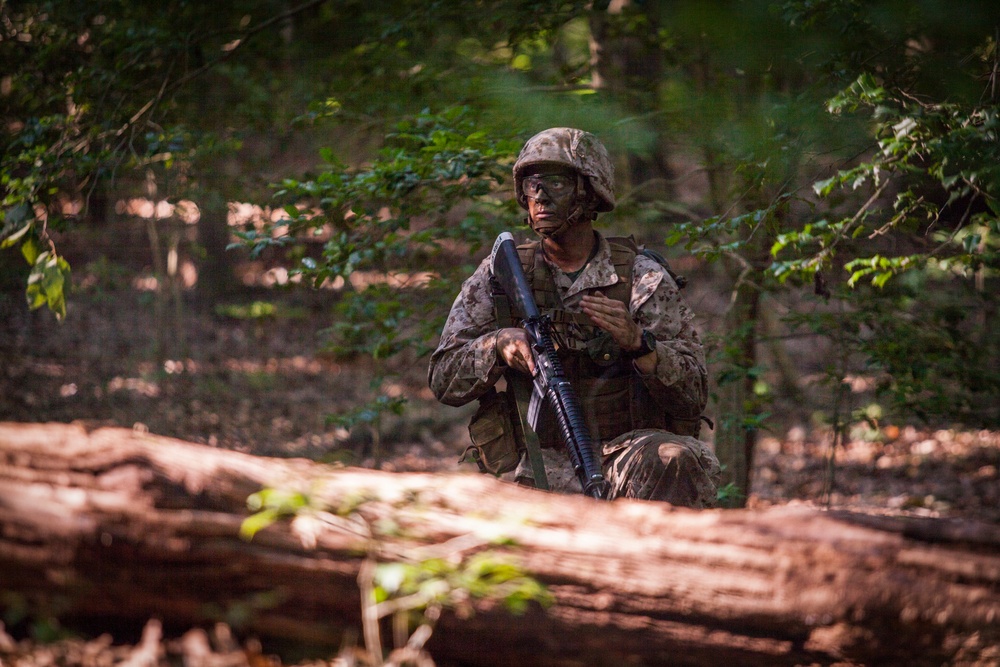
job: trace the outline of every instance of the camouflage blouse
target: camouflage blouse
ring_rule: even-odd
[[[676,283],[659,263],[645,255],[637,254],[634,263],[629,311],[639,325],[653,333],[656,339],[657,362],[654,374],[640,376],[653,397],[669,414],[679,419],[695,419],[703,412],[707,399],[707,375],[703,345],[692,322],[694,316],[684,302]],[[451,309],[438,346],[431,358],[429,370],[429,385],[436,397],[445,404],[459,406],[479,397],[498,381],[507,368],[499,364],[496,346],[498,328],[489,281],[489,258],[486,258],[465,282]],[[598,234],[600,246],[597,253],[573,281],[555,265],[549,264],[564,310],[580,313],[582,296],[618,282],[608,241]]]

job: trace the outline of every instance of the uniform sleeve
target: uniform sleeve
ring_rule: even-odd
[[[669,414],[678,419],[698,419],[707,404],[708,388],[704,347],[692,322],[694,315],[687,307],[674,280],[660,264],[643,255],[637,255],[634,266],[630,311],[640,326],[652,332],[656,339],[657,363],[653,374],[640,376],[656,402]]]
[[[460,294],[456,297],[441,335],[439,345],[431,356],[428,375],[429,386],[439,401],[452,406],[461,406],[483,395],[503,374],[505,368],[497,363],[496,340],[498,330],[489,283],[488,257],[463,284]]]

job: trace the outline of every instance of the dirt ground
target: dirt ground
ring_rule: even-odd
[[[259,294],[247,292],[205,308],[187,294],[179,310],[158,311],[155,293],[106,275],[87,283],[87,271],[80,271],[66,321],[60,324],[46,311],[27,312],[19,290],[0,290],[0,420],[17,422],[84,421],[91,425],[126,426],[214,446],[269,456],[298,456],[401,471],[456,471],[468,438],[465,426],[473,408],[454,409],[436,403],[426,386],[426,358],[403,359],[381,389],[408,400],[404,417],[388,416],[378,427],[377,447],[372,428],[344,429],[328,420],[374,393],[371,362],[339,359],[323,352],[323,330],[330,326],[330,295],[296,291]],[[777,425],[758,439],[749,508],[796,502],[882,514],[946,517],[1000,523],[1000,433],[886,424],[876,430],[859,423],[846,443],[831,454],[830,432],[794,424]],[[138,653],[142,646],[118,647],[107,637],[55,644],[43,649],[26,640],[16,641],[0,630],[0,664],[115,664]],[[230,665],[276,665],[276,658],[254,654],[253,646],[229,647]],[[200,635],[187,640],[203,647],[208,640]]]
[[[455,409],[437,403],[426,386],[426,358],[402,358],[381,390],[408,399],[404,416],[387,415],[379,425],[376,449],[371,428],[363,425],[347,430],[328,419],[377,394],[370,382],[376,371],[367,359],[338,359],[323,352],[332,296],[299,290],[266,295],[242,294],[232,302],[221,302],[209,310],[186,298],[179,330],[172,327],[159,340],[153,292],[131,289],[80,289],[70,299],[70,314],[61,325],[46,311],[27,312],[16,293],[0,294],[0,421],[71,421],[130,427],[205,444],[268,456],[299,456],[358,465],[405,471],[442,471],[459,469],[458,459],[469,441],[465,427],[473,406]],[[777,423],[759,438],[754,463],[749,507],[794,502],[809,503],[874,512],[964,518],[1000,523],[1000,434],[884,423],[879,430],[858,423],[830,466],[831,447],[829,430]],[[251,316],[254,304],[271,304],[263,316]],[[711,432],[703,428],[703,438],[711,440]]]

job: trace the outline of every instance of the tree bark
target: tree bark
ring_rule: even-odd
[[[735,376],[719,382],[717,407],[719,412],[714,444],[716,454],[722,467],[721,484],[734,486],[735,492],[724,501],[728,507],[743,508],[751,491],[751,472],[753,468],[753,453],[757,430],[754,424],[758,405],[754,392],[755,379],[749,371],[757,364],[759,309],[761,293],[755,279],[759,277],[758,272],[747,270],[741,273],[731,270],[735,280],[730,306],[725,318],[726,350],[725,362],[728,369],[737,371]]]
[[[471,617],[443,614],[427,647],[440,665],[595,665],[992,664],[1000,652],[1000,526],[858,515],[793,506],[760,511],[692,511],[639,501],[604,502],[525,489],[476,474],[398,474],[332,467],[303,460],[261,458],[121,429],[85,430],[81,425],[0,424],[0,612],[18,600],[39,614],[142,625],[153,616],[176,630],[221,620],[260,637],[337,645],[347,631],[359,636],[361,605],[357,579],[367,553],[384,562],[433,555],[459,559],[489,548],[515,560],[553,593],[555,604],[512,616],[497,605],[479,601]],[[249,540],[239,537],[248,496],[265,486],[298,491],[329,512],[272,524]]]
[[[627,153],[627,172],[617,178],[617,190],[628,197],[641,201],[672,201],[677,199],[673,183],[674,175],[669,163],[670,152],[668,128],[657,122],[655,111],[658,107],[658,86],[661,82],[665,55],[650,35],[657,35],[659,28],[658,13],[638,7],[629,0],[614,0],[589,12],[591,68],[592,85],[595,89],[607,91],[635,118],[643,118],[651,131],[651,141],[639,151],[632,150]],[[643,16],[639,28],[629,27],[630,20],[621,18],[623,14]]]
[[[201,215],[198,224],[198,239],[205,252],[205,257],[201,263],[197,285],[197,290],[205,303],[213,303],[224,295],[232,293],[236,281],[234,277],[232,255],[227,249],[230,242],[230,230],[227,219],[228,213],[227,204],[222,194],[218,191],[207,189],[212,185],[210,177],[205,179],[211,182],[202,190]]]

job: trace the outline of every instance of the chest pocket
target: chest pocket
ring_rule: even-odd
[[[610,335],[593,325],[589,317],[581,312],[571,312],[564,308],[552,272],[539,251],[539,242],[533,242],[518,246],[519,256],[540,311],[551,319],[553,339],[561,353],[586,353],[597,365],[604,366],[615,363],[620,359],[620,352]],[[607,239],[610,245],[612,262],[618,279],[615,284],[601,288],[603,294],[628,306],[631,296],[632,271],[637,248],[630,237],[612,237]]]
[[[635,428],[666,429],[678,434],[697,436],[700,429],[700,420],[687,420],[683,423],[672,418],[661,406],[657,406],[645,387],[610,335],[593,325],[584,313],[573,313],[564,309],[550,270],[538,250],[538,242],[518,246],[519,256],[540,311],[551,318],[553,334],[563,366],[581,399],[588,427],[596,440],[605,441]],[[610,237],[611,254],[618,282],[600,290],[607,296],[628,305],[631,299],[632,269],[638,249],[631,237]],[[512,315],[509,301],[498,285],[494,285],[493,294],[498,326],[514,326],[518,323]],[[543,420],[539,438],[543,447],[562,447],[550,420]],[[673,273],[664,259],[642,251],[663,265],[681,288],[685,283],[684,278]]]

